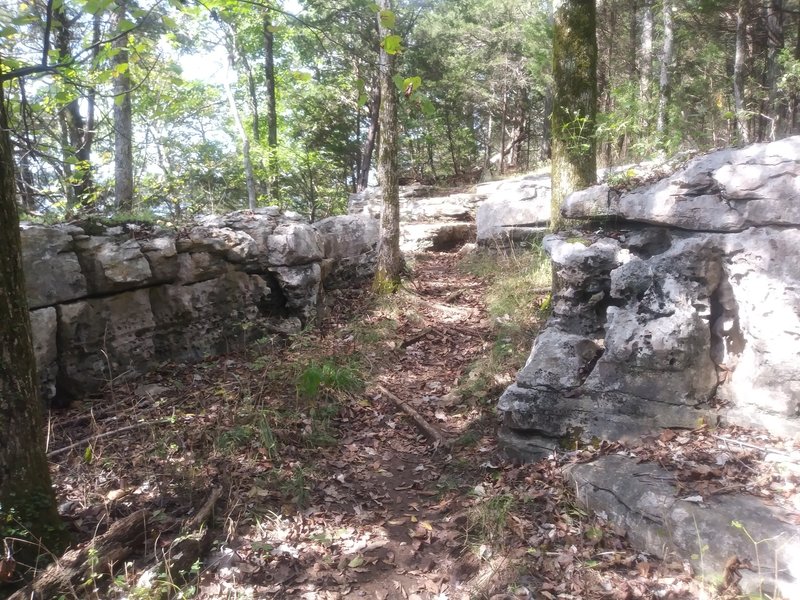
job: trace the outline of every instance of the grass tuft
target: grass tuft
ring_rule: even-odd
[[[458,391],[464,398],[492,402],[512,380],[517,371],[524,365],[531,343],[539,329],[549,315],[551,306],[550,289],[552,278],[551,263],[539,242],[527,248],[509,250],[503,253],[483,252],[470,255],[463,260],[460,267],[463,271],[486,280],[488,287],[486,296],[494,337],[491,352],[471,365],[466,377],[460,382]]]

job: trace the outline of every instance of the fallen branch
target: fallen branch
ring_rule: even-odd
[[[400,345],[401,348],[407,348],[407,347],[415,344],[420,341],[432,331],[432,327],[427,327],[417,334],[403,341]]]
[[[156,562],[144,571],[138,580],[140,587],[151,588],[159,583],[161,573],[166,573],[168,581],[181,583],[186,582],[193,566],[203,556],[207,553],[211,543],[210,529],[207,525],[210,520],[214,508],[222,493],[222,488],[214,488],[202,506],[192,518],[186,521],[177,537],[165,548],[157,552]]]
[[[144,421],[103,433],[96,434],[64,447],[48,452],[46,456],[51,457],[61,454],[77,447],[82,446],[96,440],[111,436],[147,425],[152,425],[169,422],[171,418],[164,418],[153,421]]]
[[[429,423],[412,407],[382,386],[378,384],[377,389],[406,413],[415,423],[421,431],[435,447],[449,448],[452,444],[438,429]]]
[[[784,452],[778,449],[761,446],[749,443],[725,436],[716,435],[712,435],[712,437],[728,444],[737,444],[744,447],[760,451],[765,454],[772,454],[790,459],[794,462],[797,457]]]
[[[110,571],[113,565],[121,562],[140,548],[150,525],[147,520],[147,511],[142,509],[112,524],[105,533],[96,537],[81,548],[69,551],[39,574],[32,582],[10,596],[9,600],[28,600],[32,598],[57,598],[84,585],[92,585],[98,575]]]

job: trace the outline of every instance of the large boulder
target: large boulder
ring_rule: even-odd
[[[21,236],[23,269],[26,275],[26,289],[29,307],[38,308],[83,297],[88,293],[86,279],[81,270],[81,266],[74,248],[73,233],[83,231],[67,226],[48,227],[23,223],[20,228]]]
[[[549,225],[551,210],[551,185],[549,173],[529,175],[477,185],[476,193],[485,197],[485,201],[478,207],[476,219],[477,227],[477,244],[489,247],[506,247],[510,245],[516,245],[540,238]]]
[[[677,227],[689,230],[727,232],[741,231],[749,227],[774,226],[795,226],[800,220],[800,185],[797,178],[800,155],[800,135],[775,142],[751,145],[745,148],[718,151],[692,160],[685,168],[660,181],[628,191],[620,191],[606,184],[577,192],[567,198],[562,209],[564,216],[571,218],[612,218]]]
[[[504,425],[501,436],[508,452],[522,459],[534,458],[561,444],[592,438],[623,439],[639,436],[662,427],[695,427],[700,421],[763,426],[778,434],[800,434],[800,369],[795,359],[800,338],[800,262],[788,258],[800,254],[800,210],[795,206],[800,188],[800,137],[777,142],[718,152],[692,160],[686,168],[657,183],[609,198],[607,186],[600,186],[568,196],[563,211],[569,217],[619,216],[616,227],[592,234],[580,232],[546,237],[544,246],[563,285],[553,300],[553,314],[535,342],[528,363],[498,402]]]
[[[601,457],[591,463],[575,464],[569,469],[567,477],[580,502],[624,530],[633,546],[656,557],[666,558],[675,553],[690,562],[705,581],[721,581],[727,564],[733,557],[749,560],[753,570],[742,570],[742,591],[759,598],[764,591],[775,597],[800,598],[800,538],[797,534],[797,527],[786,522],[786,517],[778,508],[752,495],[720,494],[698,502],[699,497],[684,499],[673,475],[654,463],[642,463],[631,457],[613,455]]]
[[[321,262],[323,283],[326,289],[340,288],[371,276],[375,268],[375,251],[377,246],[379,233],[378,221],[368,216],[362,214],[327,218],[315,223],[314,226],[319,234],[325,259]]]
[[[431,186],[413,185],[400,187],[400,241],[401,251],[408,253],[427,251],[449,252],[454,251],[475,239],[475,215],[478,207],[487,197],[480,193],[457,193],[444,196],[440,195],[440,190]],[[382,208],[382,197],[379,188],[369,188],[350,197],[349,208],[351,214],[379,219]]]

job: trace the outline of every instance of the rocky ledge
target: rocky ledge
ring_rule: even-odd
[[[373,271],[378,227],[373,220],[356,216],[332,217],[309,226],[296,215],[281,214],[275,207],[202,218],[192,226],[177,231],[146,225],[101,226],[93,222],[49,227],[23,223],[21,227],[24,265],[42,398],[62,400],[93,391],[107,382],[145,371],[165,361],[193,361],[240,347],[265,336],[295,333],[314,319],[327,291],[369,276]]]
[[[523,461],[537,459],[557,448],[574,447],[578,442],[635,441],[666,428],[693,429],[701,425],[737,425],[766,428],[772,433],[792,437],[800,431],[800,265],[800,136],[777,142],[715,152],[695,159],[667,178],[629,191],[601,185],[570,195],[561,209],[564,216],[587,221],[583,230],[545,237],[544,244],[561,284],[552,302],[552,315],[534,343],[527,363],[498,402],[502,420],[501,441],[508,454]],[[775,510],[756,498],[712,499],[702,505],[679,501],[674,477],[651,466],[646,469],[634,460],[611,456],[573,470],[571,476],[584,503],[616,520],[644,550],[661,555],[674,548],[685,558],[698,553],[697,539],[708,545],[705,564],[718,572],[733,551],[752,555],[752,544],[730,528],[730,519],[739,519],[756,540],[779,537],[768,550],[780,577],[772,577],[789,597],[797,597],[800,568],[793,563],[800,532]]]

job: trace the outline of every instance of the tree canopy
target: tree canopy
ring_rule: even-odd
[[[552,7],[538,0],[404,0],[391,10],[396,26],[383,41],[375,18],[381,8],[367,0],[239,1],[33,0],[0,5],[0,56],[17,177],[16,190],[20,210],[30,217],[61,218],[87,212],[147,213],[173,223],[195,213],[269,204],[296,211],[313,220],[344,210],[348,194],[375,181],[380,105],[378,51],[382,42],[398,46],[395,83],[398,89],[398,175],[400,180],[463,184],[541,166],[550,159],[550,117],[564,107],[553,106]],[[770,139],[796,132],[800,64],[799,11],[792,0],[690,2],[613,0],[597,4],[597,116],[591,136],[600,165],[622,164],[661,153]]]

